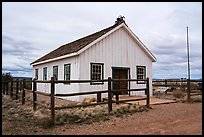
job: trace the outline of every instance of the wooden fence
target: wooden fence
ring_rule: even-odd
[[[201,93],[203,92],[195,94],[191,94],[193,89],[197,89],[198,85],[198,83],[202,83],[202,80],[185,79],[181,80],[172,80],[162,79],[160,80],[153,80],[152,83],[153,87],[161,86],[170,87],[177,87],[184,88],[184,92],[186,87],[187,89],[187,101],[190,102],[190,96],[199,95],[203,94]]]
[[[43,80],[35,80],[37,79],[31,80],[21,80],[3,81],[2,84],[2,90],[3,94],[9,95],[13,98],[14,94],[16,101],[20,97],[19,92],[20,90],[22,93],[21,98],[22,104],[25,104],[25,99],[29,101],[32,101],[33,110],[36,111],[37,104],[47,107],[41,103],[37,102],[37,94],[39,94],[50,97],[50,107],[48,107],[51,111],[51,119],[54,125],[55,123],[55,110],[77,107],[82,107],[98,105],[103,104],[108,104],[108,112],[110,113],[112,110],[112,103],[116,103],[117,104],[132,101],[146,100],[146,105],[148,108],[150,103],[149,86],[149,78],[143,80],[135,79],[111,79],[111,77],[108,77],[108,79],[100,80],[71,80],[67,81],[63,80],[56,80],[52,77],[51,76],[51,80],[41,81]],[[55,84],[58,83],[89,83],[92,82],[108,82],[108,88],[107,90],[99,91],[93,91],[81,92],[65,94],[59,94],[55,93]],[[73,105],[57,107],[55,105],[55,97],[66,97],[83,95],[87,95],[89,94],[97,94],[97,101],[96,103],[86,104]],[[112,87],[112,82],[118,82],[120,81],[124,81],[128,82],[135,81],[143,81],[147,84],[145,88],[137,89],[131,89],[129,86],[129,89],[125,89],[113,90]],[[142,91],[140,90],[145,90],[146,97],[140,98],[131,99],[123,100],[119,100],[119,94],[117,94],[121,91],[127,91],[131,92],[136,91]],[[48,93],[41,92],[37,91],[37,83],[51,83],[51,90],[50,94]],[[32,100],[26,99],[25,95],[25,91],[30,92],[32,92],[33,95]],[[32,90],[29,90],[25,88],[26,81],[27,82],[32,82],[33,86]],[[103,93],[108,93],[108,97],[107,101],[101,101],[101,94]],[[112,100],[112,93],[114,92],[116,96],[116,101]],[[14,88],[16,92],[14,93]]]
[[[179,87],[183,86],[187,87],[188,80],[191,84],[194,83],[202,82],[202,80],[192,80],[191,78],[190,82],[188,79],[184,80],[174,80],[162,79],[160,80],[153,80],[152,82],[153,86],[163,86],[167,87],[170,86]]]

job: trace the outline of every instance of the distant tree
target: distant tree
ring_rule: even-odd
[[[6,73],[3,73],[2,76],[2,81],[10,81],[14,78],[13,77],[10,73],[10,72]]]

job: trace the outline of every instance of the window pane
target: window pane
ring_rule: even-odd
[[[94,65],[93,68],[93,73],[96,73],[96,65]]]
[[[140,79],[144,79],[145,77],[145,66],[137,66],[137,78]]]
[[[59,67],[55,66],[53,68],[53,77],[56,79],[54,80],[58,80],[58,68]]]
[[[47,80],[47,67],[46,67],[44,68],[43,69],[43,80]]]
[[[70,80],[70,64],[66,64],[65,66],[64,64],[64,79],[66,80]]]
[[[103,76],[102,71],[102,64],[91,64],[91,69],[92,67],[91,74],[91,80],[102,80],[102,74]]]
[[[101,80],[101,74],[98,75],[98,80]]]
[[[38,69],[35,69],[35,79],[38,79]]]

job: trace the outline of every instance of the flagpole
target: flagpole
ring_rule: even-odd
[[[188,31],[188,26],[187,28],[187,50],[188,64],[188,73],[187,86],[187,101],[190,102],[190,68],[189,55],[189,44]]]

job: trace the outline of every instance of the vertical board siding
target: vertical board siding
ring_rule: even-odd
[[[39,80],[42,80],[43,76],[43,67],[47,67],[47,74],[49,81],[53,75],[53,66],[58,65],[58,80],[64,80],[64,64],[71,63],[71,80],[90,80],[90,74],[91,76],[90,69],[90,63],[104,63],[104,79],[108,79],[108,77],[112,77],[112,67],[123,67],[130,68],[130,77],[135,80],[136,76],[136,65],[142,66],[146,66],[146,77],[149,77],[150,81],[150,97],[152,94],[152,61],[145,51],[142,50],[138,44],[127,31],[122,26],[121,28],[112,33],[83,52],[78,56],[76,56],[56,61],[39,65],[33,67],[33,77],[35,77],[34,71],[37,67],[39,70]],[[90,85],[90,83],[82,83],[78,84],[74,83],[68,84],[59,83],[55,85],[56,93],[67,93],[82,92],[91,91],[108,90],[108,85],[106,81],[104,84],[96,85]],[[50,84],[38,83],[36,88],[40,91],[43,91],[49,93],[50,91]],[[84,97],[93,97],[97,98],[95,94],[91,95],[87,95],[68,97],[67,99],[79,101],[82,101]],[[138,84],[135,82],[130,82],[130,88],[145,88],[145,84]],[[145,91],[140,91],[136,92],[130,94],[132,95],[140,95],[144,96]],[[107,97],[108,94],[103,93],[101,98]]]
[[[77,60],[78,56],[75,56],[75,57],[64,59],[57,61],[52,62],[39,65],[33,67],[33,69],[34,71],[37,67],[39,71],[39,80],[43,80],[43,71],[42,71],[44,67],[47,67],[47,79],[50,80],[51,80],[51,77],[53,77],[53,66],[58,66],[58,80],[64,80],[64,64],[71,64],[71,80],[78,80],[79,78],[79,77],[78,58]],[[59,84],[55,84],[55,93],[72,93],[79,92],[79,85],[75,83],[68,84],[58,83]],[[50,87],[51,86],[50,83],[37,83],[37,90],[41,92],[50,93],[51,90]],[[77,97],[73,97],[70,99],[78,101],[79,100],[79,96],[75,96]],[[33,77],[34,75],[35,77],[35,72],[33,71]],[[61,98],[63,98],[62,96]]]
[[[104,63],[104,78],[107,79],[108,77],[112,77],[112,68],[110,67],[126,67],[130,68],[130,77],[134,79],[136,78],[136,66],[139,65],[146,66],[146,76],[150,78],[150,95],[152,95],[152,89],[151,84],[152,80],[152,61],[149,57],[137,44],[133,38],[129,35],[125,29],[121,28],[120,28],[94,45],[89,48],[79,55],[79,64],[81,65],[80,74],[80,79],[90,79],[90,63]],[[103,90],[107,89],[107,82],[102,85],[79,84],[81,92],[86,91],[92,91]],[[145,84],[138,84],[135,82],[131,82],[130,87],[133,88],[145,88]],[[145,95],[145,91],[140,91],[130,94],[133,95],[140,95],[144,96]],[[107,97],[107,95],[102,93],[102,97]],[[89,97],[96,97],[96,95],[89,95]],[[86,69],[89,68],[89,70]]]

